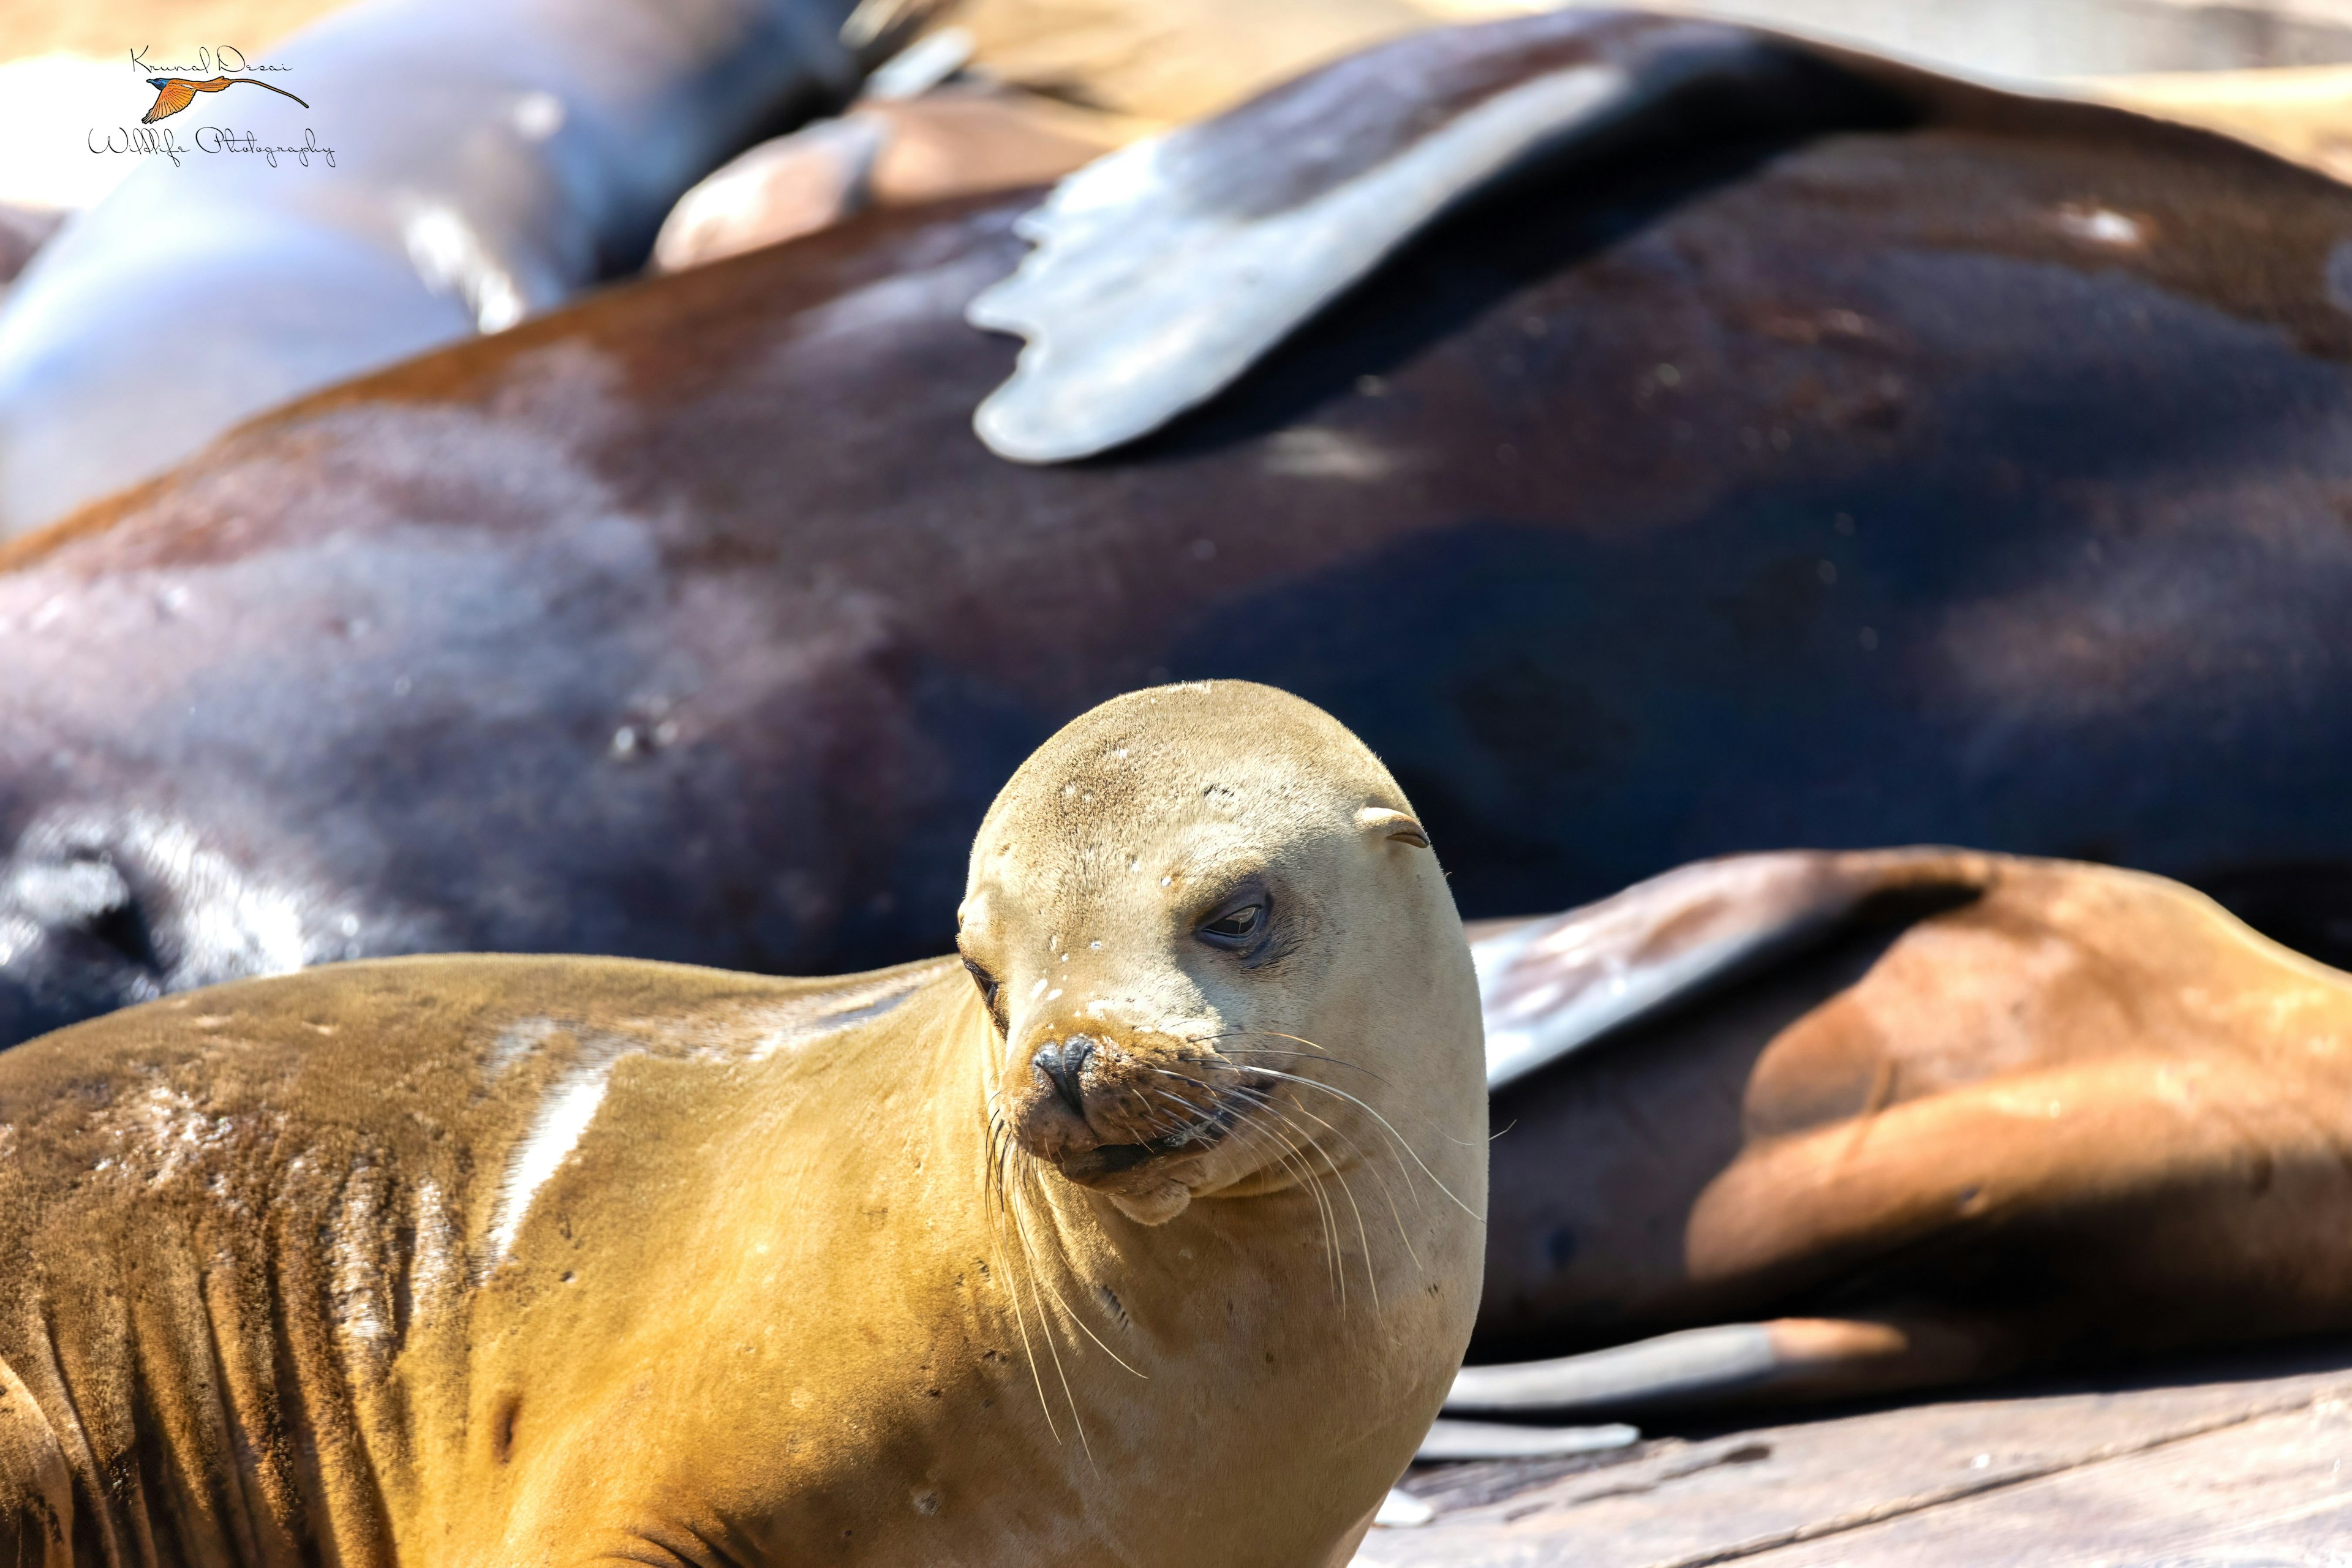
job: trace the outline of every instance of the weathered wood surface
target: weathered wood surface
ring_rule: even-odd
[[[1427,1527],[1376,1531],[1357,1559],[1358,1568],[1685,1568],[1735,1562],[1764,1568],[1882,1563],[1927,1568],[2122,1564],[2194,1568],[2352,1564],[2352,1344],[2341,1344],[2129,1385],[1948,1400],[1694,1437],[1664,1437],[1598,1460],[1437,1466],[1415,1471],[1405,1487],[1439,1510]]]

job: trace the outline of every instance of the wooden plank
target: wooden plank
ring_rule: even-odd
[[[2278,1444],[2300,1444],[2332,1465],[2342,1453],[2337,1425],[2352,1404],[2352,1347],[2337,1347],[2244,1374],[2168,1385],[1940,1402],[1688,1439],[1647,1442],[1618,1460],[1454,1466],[1416,1472],[1406,1487],[1439,1510],[1434,1523],[1413,1530],[1375,1530],[1356,1560],[1360,1568],[1687,1568],[1738,1560],[1792,1568],[1815,1563],[1879,1561],[1852,1552],[1855,1542],[1887,1540],[1888,1561],[1915,1561],[1890,1521],[1924,1531],[1930,1516],[1981,1533],[1940,1561],[1975,1565],[2002,1561],[1993,1542],[2015,1499],[2030,1562],[2053,1562],[2050,1516],[2032,1514],[2055,1480],[2104,1469],[2127,1479],[2170,1449],[2197,1444],[2216,1477],[2228,1472],[2232,1442],[2250,1443],[2284,1479],[2252,1505],[2273,1531],[2326,1531],[2345,1522],[2310,1464],[2280,1460]],[[2099,1529],[2170,1521],[2178,1540],[2191,1543],[2241,1521],[2216,1493],[2158,1487],[2111,1502]],[[2286,1516],[2308,1506],[2307,1527]]]
[[[1993,1568],[1997,1565],[2144,1565],[2252,1568],[2253,1564],[2352,1563],[2352,1407],[2326,1398],[2305,1409],[2256,1420],[2105,1463],[2094,1464],[1840,1535],[1750,1557],[1754,1568],[1820,1568],[1830,1563],[1898,1563],[1909,1568]]]

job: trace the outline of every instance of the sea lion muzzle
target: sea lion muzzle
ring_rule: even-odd
[[[1203,1154],[1222,1142],[1264,1090],[1244,1069],[1185,1040],[1149,1032],[1126,1037],[1066,1031],[1051,1033],[1028,1056],[1028,1081],[1008,1085],[1009,1125],[1020,1144],[1076,1183],[1090,1184],[1164,1158]]]

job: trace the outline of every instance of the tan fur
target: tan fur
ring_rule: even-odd
[[[1959,898],[1934,912],[1889,909],[1748,980],[1643,1023],[1591,1058],[1497,1102],[1515,1130],[1496,1142],[1495,1243],[1483,1330],[1493,1342],[1578,1351],[1705,1323],[1833,1313],[1844,1322],[1775,1325],[1789,1372],[1747,1390],[1756,1399],[1876,1393],[2229,1341],[2340,1331],[2352,1322],[2352,978],[2263,939],[2204,896],[2163,879],[2103,866],[1958,852],[1900,852],[1912,894],[1943,886]],[[1577,1244],[1565,1261],[1547,1243],[1563,1234]]]
[[[2337,1328],[2352,1298],[2352,1254],[2339,1243],[2352,1202],[2341,1131],[2352,1121],[2352,979],[2263,939],[2200,894],[2153,876],[2068,862],[1955,856],[1982,868],[1983,897],[1908,929],[1859,981],[1783,1028],[1755,1062],[1745,1087],[1745,1148],[1693,1204],[1684,1244],[1689,1274],[1701,1282],[1799,1289],[1862,1259],[1927,1256],[1964,1244],[2049,1252],[2037,1278],[2074,1281],[2029,1315],[2045,1339],[2088,1315],[2116,1344],[2162,1346],[2235,1334]],[[2162,1304],[2147,1314],[2116,1311],[2121,1302]]]
[[[1343,1561],[1442,1398],[1478,1302],[1486,1128],[1475,982],[1433,853],[1357,824],[1361,809],[1411,810],[1361,743],[1308,705],[1265,689],[1223,684],[1138,693],[1080,719],[1021,769],[975,847],[964,941],[1008,985],[1008,1037],[954,960],[842,980],[794,982],[617,960],[456,956],[352,964],[183,995],[47,1037],[0,1059],[0,1561],[385,1563],[1206,1564],[1307,1568]],[[1194,1105],[1238,1095],[1255,1059],[1332,1087],[1265,1079],[1223,1142],[1150,1162],[1092,1191],[989,1129],[1032,1113],[1031,1041],[1082,1022],[1132,1081],[1086,1086],[1098,1130],[1055,1125],[1058,1152],[1133,1131],[1146,1063],[1185,1063]],[[1193,936],[1202,896],[1238,872],[1261,876],[1291,945],[1253,969]],[[1242,1028],[1302,1036],[1297,1058],[1249,1058]]]

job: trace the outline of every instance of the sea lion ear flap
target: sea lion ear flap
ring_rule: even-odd
[[[1382,831],[1389,840],[1423,848],[1429,847],[1430,841],[1425,831],[1414,818],[1405,813],[1386,807],[1366,806],[1358,812],[1356,818],[1358,826],[1367,831]]]

